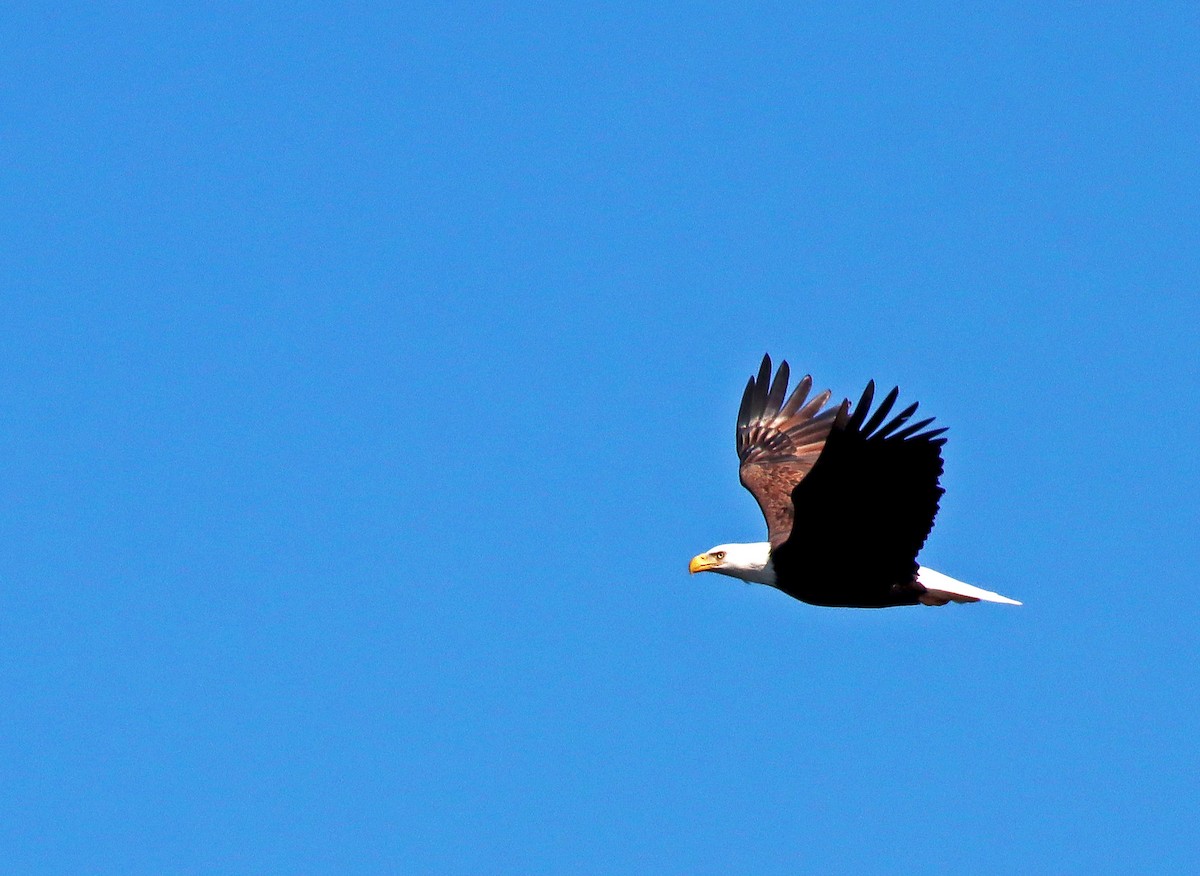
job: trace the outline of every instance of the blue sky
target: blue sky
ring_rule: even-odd
[[[1052,4],[1031,13],[1015,6],[722,4],[321,5],[188,7],[128,4],[119,12],[17,4],[0,13],[0,224],[0,447],[6,460],[0,520],[0,858],[21,873],[1009,873],[1194,872],[1200,867],[1197,652],[1200,257],[1200,16],[1190,4]],[[762,518],[737,481],[732,426],[742,385],[767,349],[843,397],[875,377],[950,426],[942,512],[921,561],[1027,603],[871,612],[813,609],[769,589],[685,572],[690,556],[720,541],[760,539]]]

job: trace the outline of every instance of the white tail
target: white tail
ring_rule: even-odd
[[[1022,603],[993,592],[954,579],[931,569],[920,567],[917,576],[918,582],[926,588],[926,592],[919,597],[922,603],[928,605],[944,605],[948,602],[964,603],[982,601],[1012,605],[1022,605]]]

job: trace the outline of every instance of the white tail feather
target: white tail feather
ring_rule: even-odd
[[[931,569],[919,567],[917,581],[926,588],[926,593],[919,598],[921,602],[928,605],[944,605],[950,601],[961,603],[983,601],[1013,605],[1022,605],[1022,603],[993,592],[954,579]]]

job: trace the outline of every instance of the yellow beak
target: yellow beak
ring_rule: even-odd
[[[717,567],[720,565],[720,561],[716,560],[711,554],[704,553],[695,557],[690,561],[689,568],[690,573],[694,574],[698,572],[708,571]]]

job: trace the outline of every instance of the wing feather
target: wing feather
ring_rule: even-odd
[[[851,413],[844,401],[814,463],[792,490],[792,525],[788,540],[773,547],[772,556],[779,590],[814,604],[871,607],[914,603],[922,592],[917,580],[917,555],[933,525],[943,491],[939,483],[943,468],[940,451],[944,427],[926,431],[933,418],[907,424],[917,407],[914,403],[884,424],[899,395],[894,388],[870,414],[875,385],[871,381]]]
[[[790,375],[790,371],[787,361],[782,361],[779,367],[768,394],[764,409],[764,415],[769,417],[777,415],[784,400]]]
[[[862,428],[862,431],[869,434],[874,432],[884,420],[894,404],[898,396],[899,392],[898,387],[894,387],[880,404],[874,413],[867,421]]]
[[[769,389],[772,365],[769,355],[765,354],[755,384],[755,410],[760,413],[764,411],[767,396]]]
[[[737,426],[739,431],[748,424],[750,417],[750,412],[752,408],[754,383],[753,375],[749,380],[743,395],[739,410],[737,421]]]
[[[797,413],[805,401],[811,389],[812,383],[812,377],[806,374],[797,384],[791,395],[783,408],[780,409],[780,416],[785,417],[789,417]]]
[[[870,379],[859,401],[845,426],[846,430],[858,431],[863,423],[874,395],[875,387],[874,381]]]
[[[786,394],[791,370],[786,362],[781,362],[772,382],[770,357],[765,354],[758,373],[748,381],[738,413],[736,444],[740,462],[740,480],[754,496],[765,518],[771,545],[783,544],[790,535],[793,520],[792,491],[817,462],[836,417],[837,409],[821,410],[830,397],[828,389],[807,401],[813,380],[807,375],[800,380],[790,397]]]
[[[915,434],[933,422],[934,418],[930,417],[919,421],[910,425],[891,436],[894,440],[903,440]]]
[[[919,404],[914,402],[875,433],[879,437],[885,437],[905,423],[918,408]]]

